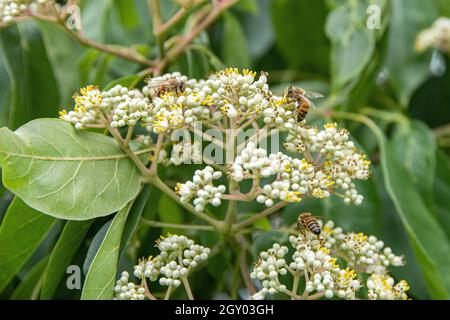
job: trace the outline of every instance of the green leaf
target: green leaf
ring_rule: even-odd
[[[93,238],[89,246],[83,265],[83,272],[86,276],[92,263],[101,245],[112,222],[112,218],[102,226],[97,232]]]
[[[436,161],[436,151],[437,149],[436,140],[433,133],[426,125],[419,121],[411,121],[410,123],[399,127],[393,139],[392,143],[396,145],[395,152],[397,159],[403,159],[403,165],[408,172],[414,185],[426,201],[431,205],[433,197],[433,187],[435,175]]]
[[[16,197],[9,207],[0,227],[0,293],[6,287],[13,277],[17,274],[48,234],[54,225],[56,220],[29,207],[20,199]]]
[[[142,81],[142,76],[138,75],[130,75],[118,79],[111,82],[104,87],[103,90],[107,91],[118,85],[129,88],[135,88],[140,81]]]
[[[74,93],[78,91],[81,85],[81,81],[76,62],[79,61],[83,51],[79,44],[75,42],[75,40],[67,35],[61,28],[55,28],[54,24],[49,22],[39,22],[38,24],[45,45],[45,49],[56,78],[57,80],[60,96],[60,101],[62,106],[71,105],[73,102],[72,97]]]
[[[173,200],[169,197],[164,194],[160,198],[158,204],[158,214],[160,221],[165,223],[182,224],[184,219],[183,220],[183,215],[179,205]],[[169,232],[171,233],[175,233],[178,231],[173,229],[168,228],[164,228],[162,233],[164,234]]]
[[[277,45],[280,49],[282,54],[291,67],[304,72],[315,72],[325,74],[328,72],[329,57],[329,42],[324,32],[323,27],[325,24],[327,13],[326,5],[324,1],[320,1],[298,0],[294,1],[286,0],[277,0],[272,1],[271,10]],[[255,30],[256,34],[260,33]],[[311,29],[311,32],[306,31]]]
[[[332,43],[331,56],[331,61],[333,92],[338,91],[350,81],[358,78],[370,61],[374,51],[376,41],[374,32],[368,29],[366,25],[367,16],[366,11],[369,4],[367,1],[350,1],[345,2],[332,11],[329,16],[326,23],[326,32]]]
[[[131,201],[127,206],[117,213],[108,229],[103,241],[94,258],[87,274],[83,288],[81,299],[84,300],[111,300],[113,297],[113,291],[117,266],[119,257],[119,250],[124,227],[130,210],[133,204]]]
[[[33,24],[27,23],[23,23],[0,30],[0,50],[2,58],[9,76],[11,89],[11,95],[10,104],[7,111],[8,125],[11,128],[16,128],[30,120],[35,118],[52,116],[57,113],[59,106],[59,99],[58,86],[50,64],[47,55],[45,47],[38,29]]]
[[[19,196],[30,206],[42,212],[55,217],[71,220],[86,220],[96,217],[108,215],[121,209],[130,201],[135,198],[140,189],[139,175],[135,166],[127,156],[121,150],[113,139],[97,133],[76,131],[70,123],[55,119],[37,119],[23,126],[14,133],[6,128],[0,129],[0,163],[3,170],[3,182],[5,186]]]
[[[230,67],[245,68],[249,68],[251,63],[248,52],[247,41],[241,25],[238,19],[234,15],[229,12],[225,12],[223,15],[223,21],[224,27],[223,31],[222,52],[222,59],[226,65]]]
[[[272,23],[271,14],[271,0],[259,0],[256,10],[247,11],[243,19],[241,19],[245,32],[248,46],[249,54],[253,61],[258,59],[268,52],[269,49],[273,46],[275,39],[275,34]]]
[[[49,256],[47,256],[34,265],[26,275],[21,282],[19,286],[15,289],[10,298],[12,300],[38,300],[40,290],[42,286],[43,274],[49,260]]]
[[[53,250],[48,264],[44,274],[42,290],[41,293],[40,298],[45,300],[47,299],[51,299],[55,293],[61,280],[66,273],[66,269],[70,264],[76,252],[80,246],[94,220],[89,220],[87,221],[68,221],[65,226]]]
[[[400,103],[403,107],[407,107],[414,91],[429,77],[430,73],[429,67],[431,54],[419,54],[415,51],[414,46],[416,38],[420,31],[429,27],[437,16],[437,9],[434,1],[412,0],[397,0],[390,1],[391,7],[391,14],[386,57],[386,65],[390,78],[390,82],[395,92]]]
[[[127,29],[132,29],[138,26],[139,24],[139,18],[134,1],[126,0],[116,0],[114,3],[115,7],[119,14],[122,25]]]
[[[448,299],[450,287],[450,275],[448,271],[450,268],[450,246],[447,238],[440,224],[424,200],[422,195],[416,188],[410,173],[407,170],[404,165],[405,160],[404,156],[397,158],[396,148],[399,148],[399,143],[394,141],[387,142],[381,132],[377,132],[377,137],[380,145],[382,169],[386,188],[394,204],[408,234],[410,241],[424,277],[426,284],[431,296],[436,299]]]

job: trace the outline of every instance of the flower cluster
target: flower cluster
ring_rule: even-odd
[[[124,271],[121,275],[120,279],[116,281],[116,285],[114,288],[115,296],[114,300],[145,300],[145,289],[143,286],[139,286],[133,283],[134,282],[129,282],[129,276],[128,272]]]
[[[292,235],[288,238],[291,245],[295,250],[290,263],[286,262],[285,257],[289,248],[276,244],[266,252],[262,252],[250,276],[261,281],[262,289],[251,298],[256,299],[264,299],[267,294],[284,293],[295,299],[304,299],[312,297],[320,298],[324,297],[330,299],[334,297],[345,299],[357,299],[360,288],[364,285],[362,274],[370,274],[367,281],[368,299],[407,299],[406,292],[409,288],[407,282],[403,280],[396,284],[388,272],[388,266],[402,266],[404,263],[402,258],[393,254],[391,248],[384,248],[384,243],[371,236],[366,236],[360,233],[344,233],[341,228],[334,228],[333,222],[329,220],[322,230],[322,234],[319,238],[309,232],[302,232],[297,236]],[[289,271],[298,282],[299,277],[305,277],[305,285],[303,294],[299,295],[295,286],[291,292],[279,278]],[[340,266],[337,260],[345,262],[345,267]]]
[[[169,234],[167,237],[162,237],[157,241],[156,245],[160,251],[159,255],[140,260],[138,265],[134,266],[134,276],[140,279],[143,283],[147,277],[150,281],[156,281],[159,279],[159,285],[170,287],[177,287],[181,285],[183,278],[187,278],[192,269],[196,268],[200,262],[207,260],[210,253],[210,249],[196,244],[185,236]],[[116,293],[116,299],[127,299],[134,298],[142,300],[144,299],[145,288],[133,284],[128,281],[128,273],[124,272],[121,277],[117,282],[114,290]]]
[[[194,197],[193,203],[196,211],[200,212],[204,210],[207,204],[210,204],[216,207],[220,205],[222,196],[226,189],[225,185],[214,186],[213,181],[222,178],[222,172],[216,171],[208,165],[205,169],[196,171],[192,181],[188,181],[184,184],[178,183],[175,191],[180,195],[180,201],[184,203],[189,202]]]
[[[74,95],[75,105],[74,110],[68,112],[64,110],[60,112],[60,118],[66,121],[70,122],[74,125],[76,129],[80,129],[84,128],[88,125],[93,124],[97,124],[101,122],[102,110],[109,107],[103,103],[103,95],[101,91],[95,86],[90,85],[86,87],[81,89],[79,94]]]
[[[442,17],[437,19],[431,27],[421,32],[418,36],[416,42],[416,47],[417,51],[421,52],[427,49],[432,48],[439,50],[446,53],[450,54],[450,18]]]
[[[251,278],[257,279],[262,282],[263,289],[256,294],[253,298],[259,300],[264,298],[266,294],[274,294],[278,292],[286,292],[287,289],[285,285],[281,284],[279,279],[279,275],[287,275],[285,256],[288,252],[288,248],[284,246],[280,246],[279,244],[274,244],[272,248],[267,251],[261,253],[258,261],[255,265],[254,271],[250,274]]]
[[[196,141],[193,144],[189,143],[185,143],[175,144],[172,149],[171,156],[169,160],[170,164],[177,166],[184,164],[190,164],[195,163],[193,164],[201,163],[202,159],[202,146],[200,142]]]
[[[26,10],[36,6],[45,4],[46,2],[50,2],[50,0],[37,0],[33,1],[29,0],[0,0],[0,22],[8,23],[13,21],[14,17],[22,15]]]
[[[140,121],[143,126],[150,132],[159,134],[164,133],[169,133],[173,130],[192,125],[197,121],[203,121],[208,125],[221,126],[223,117],[233,118],[238,124],[260,114],[264,108],[270,104],[271,95],[267,83],[267,75],[263,73],[257,80],[256,73],[244,69],[241,75],[237,69],[227,69],[200,80],[190,79],[177,72],[166,74],[162,76],[149,79],[142,90],[135,89],[131,90],[118,86],[107,92],[97,92],[94,93],[105,100],[102,106],[113,115],[111,126],[128,126]],[[62,116],[62,118],[75,124],[82,123],[76,127],[82,129],[84,122],[80,121],[88,110],[81,109],[76,100],[77,113],[69,117]],[[98,124],[100,119],[87,115],[90,124]],[[99,111],[99,105],[90,109]],[[74,120],[74,115],[78,120]]]
[[[395,255],[390,247],[385,247],[384,242],[378,239],[374,236],[368,236],[362,233],[344,233],[341,228],[334,228],[334,224],[332,221],[328,221],[323,228],[322,236],[325,241],[324,246],[332,250],[341,252],[347,259],[349,266],[363,270],[369,273],[375,273],[382,274],[387,272],[390,266],[399,267],[404,265],[404,257]]]
[[[377,274],[372,274],[367,281],[368,295],[369,300],[407,300],[408,298],[406,293],[409,289],[408,283],[404,280],[402,280],[396,284],[394,279],[388,275],[384,274],[381,275]]]
[[[307,126],[304,120],[299,123],[294,115],[299,103],[285,94],[281,97],[272,94],[267,83],[267,74],[263,72],[258,77],[255,72],[245,69],[241,72],[233,67],[211,75],[208,79],[190,79],[176,72],[148,79],[142,90],[125,88],[119,85],[104,92],[93,86],[84,87],[75,97],[75,107],[73,111],[61,111],[61,118],[74,124],[77,129],[93,127],[133,127],[139,124],[147,129],[149,134],[170,135],[177,129],[188,128],[195,133],[197,128],[194,124],[199,120],[209,128],[224,132],[230,127],[244,129],[250,125],[263,130],[277,128],[288,132],[284,145],[288,151],[302,154],[296,158],[275,150],[270,154],[253,142],[249,142],[237,157],[229,160],[228,170],[230,180],[239,183],[250,178],[254,182],[250,200],[255,200],[271,208],[277,201],[298,202],[305,198],[324,199],[334,194],[343,198],[345,203],[361,204],[364,198],[357,190],[354,180],[366,180],[370,174],[370,163],[350,139],[347,129],[338,129],[336,123],[326,124],[323,129]],[[225,186],[214,186],[212,181],[221,178],[221,174],[208,167],[197,172],[191,181],[177,184],[176,191],[185,203],[192,200],[196,211],[204,211],[207,205],[220,206]],[[207,155],[202,155],[202,142],[175,144],[170,152],[168,143],[161,143],[158,158],[149,160],[175,166],[185,163],[200,163]],[[223,145],[227,155],[232,144],[216,139]],[[259,128],[257,120],[263,118],[265,128]],[[146,142],[152,142],[149,135]],[[144,141],[142,136],[136,140]]]
[[[256,202],[263,203],[268,207],[274,206],[275,201],[299,202],[304,198],[311,197],[321,199],[328,197],[332,194],[342,190],[345,203],[362,204],[363,196],[359,194],[353,181],[355,179],[366,180],[369,176],[370,161],[366,160],[364,155],[358,152],[351,141],[348,141],[348,135],[345,130],[338,132],[334,124],[326,126],[325,130],[309,136],[308,149],[312,151],[317,150],[324,159],[321,163],[315,163],[304,158],[300,159],[290,157],[280,152],[268,155],[265,149],[257,148],[253,142],[249,142],[231,166],[230,173],[230,178],[236,182],[240,182],[246,179],[252,179],[259,182],[262,178],[274,177],[274,181],[259,187],[256,193]],[[204,182],[197,176],[198,184],[188,182],[177,187],[177,192],[182,196],[182,200],[190,200],[195,193],[204,186]],[[207,194],[202,192],[204,200],[199,208],[203,210],[207,202],[211,198],[213,190],[211,185]]]

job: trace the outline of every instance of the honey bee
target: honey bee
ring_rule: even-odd
[[[310,107],[316,108],[314,104],[310,99],[316,99],[324,97],[322,94],[306,90],[298,87],[294,87],[290,85],[285,92],[285,98],[290,102],[296,102],[298,106],[297,107],[297,121],[300,122],[304,120],[309,112]]]
[[[146,80],[149,88],[154,88],[154,96],[156,97],[160,97],[164,95],[165,93],[169,92],[173,92],[179,95],[184,93],[186,86],[185,82],[179,80],[175,78],[170,78],[166,80],[153,81],[151,80],[153,79],[149,78]]]
[[[317,236],[320,236],[321,232],[322,231],[319,223],[317,219],[318,217],[314,216],[310,213],[306,212],[301,214],[300,215],[297,222],[297,226],[300,232],[303,232],[308,231],[312,233]]]

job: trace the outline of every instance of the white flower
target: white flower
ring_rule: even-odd
[[[122,272],[120,279],[116,281],[116,286],[115,284],[114,291],[115,295],[114,300],[145,300],[145,289],[142,285],[137,285],[129,281],[129,274],[126,272]]]
[[[226,189],[225,185],[214,186],[213,181],[222,178],[222,172],[216,171],[208,165],[205,169],[196,171],[192,181],[188,181],[183,184],[179,183],[176,188],[176,192],[180,195],[180,201],[185,203],[194,198],[193,203],[197,212],[203,212],[207,204],[211,204],[216,207],[221,205],[221,198]]]

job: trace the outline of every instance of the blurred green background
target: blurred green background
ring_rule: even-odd
[[[332,219],[346,230],[361,231],[376,235],[396,252],[406,254],[407,266],[393,270],[396,277],[405,279],[411,284],[411,296],[415,299],[448,299],[450,295],[450,135],[447,125],[450,121],[450,60],[445,54],[431,51],[419,54],[413,49],[417,34],[440,16],[450,16],[450,1],[446,0],[328,0],[243,0],[224,13],[207,31],[201,34],[181,57],[168,67],[170,71],[179,71],[191,77],[203,77],[225,66],[268,71],[270,85],[279,93],[288,83],[324,93],[326,97],[319,105],[319,110],[332,109],[337,112],[332,120],[349,129],[354,139],[365,149],[373,163],[373,178],[359,185],[366,200],[361,207],[345,206],[338,198],[321,201],[308,200],[303,203],[303,208]],[[80,45],[52,23],[30,21],[0,29],[0,125],[15,129],[35,118],[55,117],[61,108],[71,106],[73,93],[86,84],[104,86],[112,81],[142,71],[142,66]],[[82,21],[87,37],[98,42],[132,46],[150,57],[157,57],[157,46],[152,35],[151,20],[145,0],[84,0],[82,4]],[[39,279],[65,222],[60,221],[54,223],[27,260],[0,296],[6,298],[38,298]],[[211,259],[204,272],[195,273],[191,282],[194,290],[204,298],[221,297],[232,282],[230,253],[212,233],[200,232],[193,235],[202,245],[219,246],[222,251]],[[152,189],[143,215],[148,218],[175,223],[189,223],[190,219],[176,203]],[[109,218],[100,218],[89,226],[81,246],[68,258],[74,264],[88,266],[100,244]],[[151,254],[154,250],[153,243],[162,230],[141,227],[132,240],[118,270],[130,268],[135,257]],[[265,249],[274,241],[287,241],[287,235],[271,230],[270,224],[261,224],[252,236],[253,255]],[[368,6],[375,3],[381,11],[380,29],[367,29]],[[288,206],[277,219],[286,224],[293,224],[299,212],[297,206]],[[0,185],[0,222],[14,196]],[[192,167],[164,171],[166,178],[191,177]],[[61,282],[53,298],[78,298],[80,292],[67,290]],[[167,19],[179,9],[175,2],[163,0],[162,5],[163,18]],[[190,23],[189,17],[177,25],[168,37],[183,33]],[[349,118],[349,114],[368,117],[374,121],[367,125]],[[322,121],[317,112],[312,112],[308,121]],[[241,211],[252,212],[254,208],[242,206]]]

